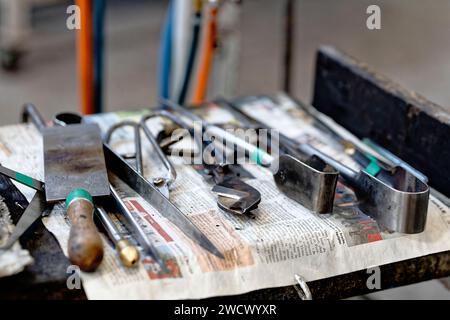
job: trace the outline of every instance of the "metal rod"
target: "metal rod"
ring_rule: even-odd
[[[107,213],[103,207],[97,207],[95,212],[108,234],[108,235],[113,242],[116,248],[116,250],[122,263],[127,267],[133,267],[139,261],[140,255],[138,249],[127,239],[123,238],[116,226]]]
[[[345,179],[350,180],[355,180],[357,176],[357,172],[350,168],[337,161],[319,150],[308,144],[298,143],[298,149],[302,152],[309,156],[314,156],[314,155],[318,157],[328,164],[336,169]]]
[[[31,121],[40,132],[46,127],[46,125],[45,121],[40,114],[35,105],[31,104],[32,103],[28,103],[23,106],[22,115],[22,122],[27,123],[25,122]]]
[[[295,26],[295,13],[294,15],[295,7],[295,0],[286,0],[285,7],[285,14],[284,37],[284,49],[283,72],[283,88],[284,92],[290,94],[292,90],[292,75],[293,55],[295,40],[294,34]]]
[[[145,232],[141,226],[132,214],[123,201],[115,188],[110,184],[111,194],[116,202],[117,206],[119,210],[127,221],[133,233],[133,234],[145,251],[149,253],[155,260],[160,266],[164,267],[164,261],[156,250],[153,245],[149,240]]]

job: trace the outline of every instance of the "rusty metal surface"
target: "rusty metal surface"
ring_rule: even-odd
[[[100,128],[95,124],[81,124],[62,127],[56,127],[46,128],[43,130],[44,146],[44,154],[46,193],[46,197],[48,202],[64,200],[69,193],[75,189],[82,188],[86,190],[93,196],[105,196],[109,194],[109,185],[104,156]]]

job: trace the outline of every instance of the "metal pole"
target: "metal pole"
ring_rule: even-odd
[[[284,47],[283,70],[283,91],[288,94],[292,94],[292,71],[293,61],[294,41],[294,37],[295,21],[294,17],[295,11],[295,0],[286,0],[285,5],[285,14],[284,37]]]

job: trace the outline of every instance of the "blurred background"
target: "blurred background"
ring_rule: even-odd
[[[300,99],[310,101],[314,74],[315,52],[319,45],[331,44],[365,62],[370,66],[406,87],[445,107],[450,106],[450,0],[389,0],[383,1],[367,0],[294,0],[294,24],[291,42],[292,49],[290,93]],[[0,70],[0,125],[17,123],[22,105],[26,102],[35,103],[47,119],[57,111],[80,111],[81,100],[77,68],[76,32],[66,27],[67,7],[74,2],[62,0],[0,0],[0,44],[3,66]],[[124,110],[155,106],[158,98],[158,76],[160,61],[160,42],[168,1],[160,0],[107,0],[105,22],[104,111]],[[225,43],[218,51],[219,59],[227,60],[225,70],[217,71],[227,73],[227,82],[211,86],[206,97],[220,95],[233,96],[274,92],[286,89],[285,76],[285,44],[286,0],[243,0],[231,7],[222,19],[219,35]],[[449,298],[448,284],[438,281],[431,282],[374,294],[368,298]],[[381,7],[381,30],[368,30],[366,9],[372,3]],[[218,81],[213,75],[211,82]]]
[[[310,101],[316,48],[322,44],[331,44],[358,58],[389,77],[445,107],[450,104],[450,64],[448,60],[450,53],[450,14],[450,0],[423,1],[419,0],[390,0],[386,1],[346,0],[295,0],[295,25],[293,38],[292,79],[291,89],[294,96]],[[33,102],[48,116],[59,110],[77,110],[80,104],[77,78],[75,40],[77,32],[66,29],[67,7],[72,1],[56,0],[0,0],[3,24],[9,15],[8,2],[26,2],[22,9],[25,20],[29,20],[30,32],[19,44],[26,53],[19,62],[19,69],[14,72],[0,71],[0,125],[17,122],[20,108],[25,101]],[[150,106],[157,102],[157,91],[160,36],[168,2],[161,0],[107,0],[105,28],[105,111]],[[233,86],[230,94],[237,95],[274,92],[283,89],[283,78],[285,1],[261,0],[242,0],[234,31],[238,33],[239,41]],[[366,9],[370,4],[378,4],[382,12],[382,30],[368,30],[365,23],[367,18]],[[3,42],[8,37],[3,29]]]

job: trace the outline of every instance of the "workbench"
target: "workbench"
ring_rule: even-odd
[[[319,50],[317,57],[315,87],[313,105],[319,110],[330,116],[357,136],[370,138],[426,174],[430,180],[430,185],[445,195],[450,196],[450,176],[441,173],[450,171],[450,112],[403,88],[370,70],[367,66],[332,48],[326,47]],[[39,219],[20,240],[22,247],[28,249],[35,260],[34,264],[29,266],[22,272],[13,276],[0,279],[0,299],[87,299],[83,290],[69,290],[66,285],[68,275],[66,271],[70,263],[61,250],[55,238]],[[380,266],[381,272],[381,290],[415,283],[450,276],[450,251],[446,251]],[[338,299],[370,293],[377,290],[369,290],[366,284],[368,276],[367,269],[307,283],[312,295],[313,299]],[[0,196],[6,199],[6,204],[10,210],[13,222],[16,223],[27,204],[27,200],[9,180],[0,176]],[[231,297],[235,299],[299,299],[297,291],[292,287],[265,289]],[[440,154],[432,164],[427,160],[436,154]]]

